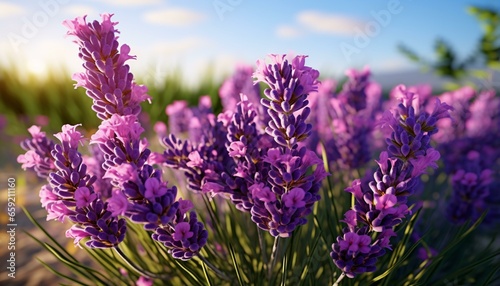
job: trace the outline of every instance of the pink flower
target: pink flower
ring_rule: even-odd
[[[111,211],[113,216],[124,215],[128,209],[129,203],[126,196],[125,196],[121,190],[113,190],[111,198],[107,199],[108,205],[108,210]]]
[[[88,206],[89,204],[97,198],[97,194],[90,191],[90,189],[86,187],[80,187],[76,189],[74,194],[74,198],[76,202],[76,206],[80,208]]]
[[[99,130],[95,134],[91,136],[90,144],[99,143],[104,143],[115,138],[115,136],[121,141],[126,144],[129,142],[139,141],[141,139],[140,136],[144,130],[138,121],[137,116],[133,115],[122,115],[114,114],[108,119],[103,121],[99,127]]]
[[[231,143],[228,149],[229,153],[229,157],[230,156],[234,158],[239,158],[246,155],[247,148],[245,144],[243,142],[239,141],[236,141]]]
[[[84,238],[91,236],[91,235],[79,226],[75,224],[71,228],[66,231],[66,237],[70,238],[74,238],[74,242],[75,246],[79,246],[81,249],[81,247],[79,244],[80,241]]]
[[[17,157],[17,162],[22,164],[21,166],[23,170],[26,170],[34,167],[39,164],[40,160],[41,162],[41,157],[33,150],[29,150],[24,154],[22,154]]]
[[[135,181],[137,176],[137,172],[134,166],[133,165],[124,163],[120,165],[111,167],[106,172],[103,177],[103,179],[110,179],[120,185],[130,180],[131,181]]]
[[[153,201],[155,198],[160,197],[166,194],[168,190],[166,186],[159,181],[158,179],[154,178],[148,178],[145,183],[145,189],[144,197],[151,201]]]
[[[198,151],[192,151],[188,156],[188,157],[190,161],[185,164],[189,167],[195,168],[196,167],[202,167],[204,162],[200,155]]]
[[[143,276],[142,276],[137,280],[135,285],[138,286],[152,286],[153,284],[153,280],[150,279]]]
[[[205,182],[202,187],[202,191],[203,193],[207,193],[211,192],[214,195],[224,190],[224,186],[214,182]]]
[[[167,132],[167,127],[165,123],[160,121],[157,121],[154,125],[153,130],[154,128],[155,133],[161,138],[165,136],[166,136]]]
[[[65,142],[69,142],[69,147],[73,149],[77,149],[79,144],[83,145],[84,138],[80,132],[76,130],[76,126],[81,126],[81,124],[73,125],[66,124],[62,126],[62,132],[60,132],[56,134],[54,134],[55,137],[61,141],[61,143]]]
[[[41,132],[41,128],[40,126],[32,125],[28,130],[28,131],[31,135],[34,140],[37,140],[45,137],[46,136],[45,132]]]

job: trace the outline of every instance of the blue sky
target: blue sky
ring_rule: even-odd
[[[396,50],[397,44],[404,43],[428,58],[432,58],[432,47],[435,39],[441,37],[450,42],[459,54],[465,56],[473,50],[481,31],[475,19],[465,11],[468,5],[485,5],[500,9],[500,3],[494,1],[466,0],[442,1],[418,0],[292,1],[211,0],[207,1],[153,0],[38,0],[0,1],[0,63],[15,62],[23,71],[42,75],[49,68],[67,67],[71,73],[79,71],[81,63],[77,56],[77,46],[64,37],[66,30],[61,24],[63,20],[86,14],[88,20],[100,19],[99,14],[104,12],[115,13],[113,19],[119,22],[120,43],[127,43],[138,58],[130,63],[132,71],[145,77],[158,78],[177,68],[181,68],[188,82],[193,83],[200,79],[208,64],[213,64],[215,77],[229,73],[237,63],[254,64],[256,60],[270,53],[289,53],[309,55],[308,64],[321,71],[323,75],[339,77],[346,68],[369,65],[375,73],[393,72],[415,67]]]

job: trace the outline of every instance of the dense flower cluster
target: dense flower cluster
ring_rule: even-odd
[[[347,277],[352,277],[365,272],[371,272],[375,270],[374,266],[377,257],[383,255],[386,249],[390,249],[390,238],[395,235],[393,228],[402,222],[410,212],[407,205],[408,197],[414,193],[420,176],[429,167],[437,167],[435,162],[439,157],[439,153],[429,146],[431,136],[437,132],[436,122],[440,119],[449,117],[450,106],[436,99],[435,106],[431,113],[425,112],[418,102],[417,95],[400,86],[401,95],[401,102],[393,113],[389,111],[383,116],[381,124],[388,127],[392,130],[390,137],[386,139],[387,149],[380,154],[380,158],[377,162],[378,167],[373,176],[373,180],[366,185],[357,180],[345,190],[353,194],[355,200],[353,208],[345,213],[344,222],[349,226],[343,229],[344,235],[337,238],[337,242],[333,243],[331,256],[336,266],[340,268]],[[375,232],[376,236],[372,242],[372,237]]]
[[[485,222],[499,221],[500,214],[497,209],[500,204],[500,194],[488,191],[497,183],[493,175],[498,168],[500,153],[500,111],[500,99],[496,97],[494,91],[485,91],[478,93],[472,88],[467,86],[460,89],[442,94],[439,98],[450,102],[454,108],[452,113],[453,123],[449,121],[439,122],[441,129],[446,130],[436,138],[439,150],[446,155],[442,157],[445,164],[445,169],[450,176],[453,191],[446,210],[447,216],[452,222],[461,224],[468,220],[475,220],[480,217],[483,212],[488,211]]]
[[[118,32],[115,28],[116,22],[111,21],[112,14],[102,14],[102,22],[96,20],[88,24],[85,17],[79,17],[73,20],[67,20],[62,23],[68,28],[68,36],[72,37],[74,41],[79,47],[79,56],[84,62],[85,72],[73,74],[73,79],[77,81],[76,87],[81,86],[85,88],[89,97],[93,99],[94,104],[92,108],[100,119],[104,120],[110,117],[114,114],[123,115],[137,115],[141,112],[140,103],[149,98],[146,87],[136,84],[132,81],[133,75],[129,71],[129,67],[125,62],[130,59],[134,59],[134,56],[129,55],[130,47],[125,44],[119,47],[118,38],[116,34]]]
[[[487,211],[486,222],[500,218],[500,193],[494,191],[500,183],[495,179],[500,149],[500,99],[491,91],[477,92],[469,86],[434,97],[429,86],[397,87],[391,91],[389,101],[381,103],[381,86],[371,81],[369,69],[346,71],[347,81],[337,90],[333,80],[318,81],[319,72],[305,64],[307,56],[271,55],[257,62],[256,69],[241,65],[218,89],[223,112],[214,115],[210,96],[201,96],[197,106],[190,108],[185,100],[175,101],[165,108],[169,123],[158,122],[154,128],[164,149],[161,153],[151,152],[140,121],[141,103],[150,99],[146,87],[135,83],[127,61],[135,58],[127,45],[120,46],[112,14],[103,14],[101,21],[86,22],[86,16],[64,21],[68,34],[79,47],[79,56],[83,61],[84,72],[74,74],[75,87],[84,87],[93,104],[92,108],[102,122],[95,133],[90,136],[89,156],[82,155],[78,149],[86,141],[75,125],[64,125],[53,141],[36,125],[28,129],[32,137],[20,143],[26,153],[19,156],[18,161],[24,170],[31,169],[48,182],[39,191],[41,205],[47,210],[47,220],[69,221],[73,224],[65,233],[78,247],[83,240],[88,248],[113,248],[126,259],[118,246],[124,240],[128,227],[138,224],[175,259],[188,260],[197,256],[220,277],[229,281],[233,280],[199,254],[210,236],[201,220],[214,227],[212,218],[200,217],[194,210],[193,202],[179,197],[182,186],[167,183],[161,166],[183,171],[182,180],[195,195],[227,200],[253,221],[257,227],[270,233],[275,239],[271,260],[264,267],[270,276],[277,269],[276,256],[281,252],[278,238],[291,236],[307,219],[318,201],[323,179],[328,176],[325,164],[351,185],[344,190],[351,194],[353,203],[341,221],[345,226],[331,246],[330,258],[342,273],[334,286],[345,276],[352,277],[376,270],[378,260],[389,251],[398,226],[411,214],[412,200],[423,185],[421,177],[429,167],[437,168],[437,161],[442,157],[453,188],[445,213],[451,221],[458,224],[477,219]],[[352,180],[352,176],[370,161],[378,137],[383,137],[383,146],[373,170],[368,170],[363,179]],[[155,273],[134,269],[141,275],[136,285],[152,285],[155,279],[167,279]],[[428,264],[438,251],[426,245],[416,252]],[[420,240],[419,231],[413,228],[410,239]],[[228,252],[216,241],[214,249]],[[293,256],[283,256],[282,269],[287,272],[285,259]],[[417,209],[426,204],[417,200],[413,207]],[[261,249],[263,260],[267,260],[267,250]],[[261,248],[266,244],[259,232]],[[315,255],[308,248],[305,255]],[[260,84],[265,85],[262,98]],[[325,201],[326,206],[337,202]],[[204,267],[204,275],[210,280]],[[324,161],[317,156],[322,153]]]
[[[43,186],[40,192],[42,205],[47,209],[49,219],[57,219],[62,221],[67,217],[75,224],[66,232],[67,236],[75,239],[75,244],[87,237],[86,246],[94,248],[116,247],[124,238],[126,230],[125,216],[135,223],[143,224],[145,229],[154,232],[153,238],[163,242],[175,258],[188,259],[197,254],[206,242],[207,232],[192,211],[188,216],[189,202],[177,198],[177,190],[175,186],[169,188],[162,178],[162,172],[153,168],[149,163],[151,152],[148,148],[148,141],[141,137],[144,130],[139,122],[140,103],[149,98],[146,87],[135,84],[126,61],[135,57],[128,55],[130,48],[124,45],[119,48],[116,35],[115,22],[111,22],[112,15],[102,14],[102,22],[87,23],[85,17],[63,22],[69,30],[67,34],[74,38],[80,49],[80,56],[84,61],[85,72],[76,74],[77,86],[83,86],[94,102],[93,108],[102,121],[96,133],[92,135],[90,140],[92,157],[84,157],[76,150],[83,137],[80,132],[76,131],[76,126],[65,125],[62,132],[55,135],[62,144],[53,144],[37,126],[30,129],[33,139],[24,141],[23,147],[27,150],[26,154],[19,156],[18,161],[23,164],[23,168],[34,168],[41,177],[48,176],[50,184]],[[187,240],[177,238],[181,230],[192,234]],[[182,243],[166,243],[171,239]],[[170,229],[180,229],[172,233]],[[85,162],[90,164],[90,169]]]
[[[372,132],[374,127],[375,117],[380,108],[381,89],[378,84],[370,81],[370,70],[366,68],[361,71],[351,69],[346,72],[348,78],[339,92],[335,93],[335,83],[330,80],[323,81],[320,85],[318,91],[311,93],[311,108],[316,116],[312,116],[310,121],[313,125],[313,133],[308,144],[319,152],[323,151],[318,146],[319,142],[329,148],[325,148],[329,161],[338,163],[337,169],[344,171],[359,169],[371,159],[371,143],[373,139]]]
[[[229,109],[217,116],[209,116],[202,126],[203,135],[200,139],[189,136],[190,140],[182,140],[173,135],[164,138],[163,143],[166,149],[164,154],[165,162],[168,166],[184,170],[192,190],[228,197],[240,211],[250,212],[252,219],[260,228],[268,231],[274,236],[288,237],[297,226],[306,223],[306,216],[311,212],[313,204],[319,199],[318,193],[322,180],[326,175],[322,162],[313,151],[307,149],[302,142],[311,134],[311,126],[306,120],[310,112],[307,99],[309,93],[316,90],[319,72],[305,65],[305,56],[298,56],[288,60],[285,55],[270,55],[270,65],[264,61],[257,61],[257,69],[253,75],[257,82],[265,82],[269,87],[264,92],[266,98],[262,99],[262,105],[257,106],[253,94],[251,99],[239,88],[224,88],[222,96],[226,98],[241,98],[233,109]],[[268,125],[260,120],[266,117],[270,119]],[[260,126],[266,126],[264,133]],[[247,92],[254,93],[256,89]],[[233,94],[227,94],[229,89]],[[190,123],[184,126],[194,125]]]

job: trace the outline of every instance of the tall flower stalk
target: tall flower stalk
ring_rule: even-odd
[[[127,228],[125,217],[132,223],[141,224],[153,239],[161,243],[175,259],[188,260],[197,254],[206,243],[208,235],[203,224],[199,222],[190,201],[178,198],[176,186],[169,187],[162,177],[162,170],[153,168],[149,161],[151,153],[146,139],[142,137],[143,129],[138,119],[141,101],[150,100],[146,87],[135,84],[126,61],[135,57],[129,55],[130,48],[126,45],[119,46],[115,21],[111,21],[112,15],[103,13],[101,22],[95,21],[88,23],[85,16],[65,21],[68,33],[79,47],[79,56],[84,62],[85,71],[72,76],[77,82],[75,86],[85,88],[88,96],[93,99],[93,109],[99,118],[103,120],[96,133],[91,136],[90,144],[98,147],[91,150],[95,160],[89,160],[94,166],[89,170],[77,148],[84,138],[75,126],[65,125],[60,133],[54,135],[62,143],[56,144],[51,141],[36,126],[30,129],[33,139],[26,140],[22,146],[28,151],[17,160],[23,164],[23,168],[35,168],[40,177],[48,177],[49,184],[44,185],[40,192],[42,204],[48,211],[48,219],[63,220],[67,217],[74,224],[65,234],[74,239],[76,245],[83,239],[88,248],[118,248],[125,237]],[[118,249],[118,254],[123,257],[124,253]],[[151,273],[145,269],[141,274]],[[148,278],[159,278],[155,275]]]
[[[402,97],[401,102],[393,113],[389,112],[385,113],[381,124],[390,128],[392,132],[386,140],[388,150],[382,152],[377,162],[378,167],[373,176],[373,180],[364,185],[360,180],[356,180],[345,190],[354,196],[354,204],[351,210],[346,211],[343,222],[348,225],[343,229],[343,233],[332,246],[331,256],[336,266],[342,271],[342,275],[351,278],[363,273],[375,271],[377,259],[391,249],[390,238],[396,235],[393,229],[402,222],[411,212],[408,205],[408,197],[414,194],[420,177],[428,167],[437,167],[436,162],[439,158],[439,152],[430,147],[430,137],[437,132],[436,122],[441,119],[449,117],[450,106],[436,99],[435,106],[431,113],[427,113],[418,103],[417,95],[406,90],[401,86]]]

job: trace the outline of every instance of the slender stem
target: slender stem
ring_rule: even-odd
[[[211,263],[203,256],[200,254],[196,255],[199,257],[202,262],[206,265],[220,277],[224,279],[224,280],[231,281],[231,278],[229,277],[223,272]]]
[[[262,232],[262,230],[256,225],[257,226],[257,230],[258,234],[259,242],[261,250],[263,263],[265,265],[267,265],[268,261],[266,247],[265,241]]]
[[[341,274],[333,285],[334,286],[338,286],[339,284],[345,276],[345,274],[343,271]]]
[[[163,274],[153,273],[146,270],[141,269],[140,267],[136,265],[125,255],[121,249],[118,246],[113,248],[122,259],[135,271],[141,275],[152,279],[160,279],[162,280],[170,278],[170,276],[166,274]]]
[[[268,277],[270,280],[273,271],[275,267],[277,261],[278,251],[279,253],[280,241],[279,236],[277,236],[274,241],[272,253],[271,258],[271,262],[268,269]]]

